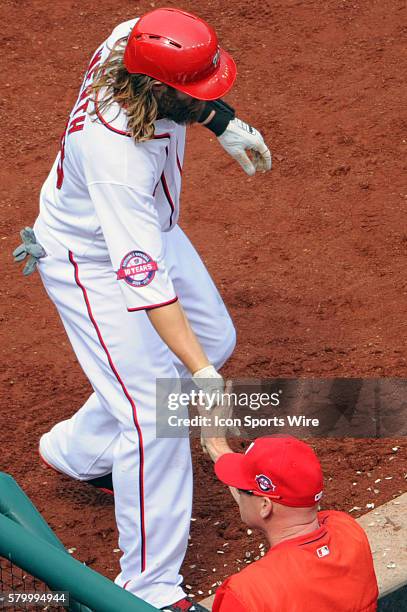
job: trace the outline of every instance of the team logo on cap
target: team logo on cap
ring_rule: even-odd
[[[273,491],[273,493],[276,488],[276,485],[274,485],[270,478],[262,474],[261,475],[257,475],[255,479],[260,489],[265,492]]]
[[[132,251],[125,255],[121,262],[117,275],[117,280],[123,280],[132,287],[140,287],[148,285],[154,278],[155,274],[158,269],[157,263],[146,253],[139,251]]]

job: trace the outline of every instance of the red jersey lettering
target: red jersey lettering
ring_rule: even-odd
[[[87,110],[90,100],[91,91],[88,85],[95,72],[99,67],[102,54],[102,49],[100,49],[93,57],[88,68],[84,81],[81,92],[72,112],[67,124],[64,132],[61,138],[60,155],[57,171],[57,188],[61,190],[64,177],[63,165],[65,156],[65,144],[67,135],[83,130],[86,117]],[[83,113],[76,117],[77,113]]]

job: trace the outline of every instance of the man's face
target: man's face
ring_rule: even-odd
[[[238,490],[238,502],[241,518],[244,523],[248,526],[254,528],[261,528],[260,512],[260,508],[262,503],[262,498],[254,495],[249,494],[245,492]]]
[[[155,94],[158,106],[158,118],[163,119],[169,119],[174,121],[179,124],[188,124],[196,122],[203,110],[205,102],[194,98],[175,89],[168,86],[161,85],[155,89]]]

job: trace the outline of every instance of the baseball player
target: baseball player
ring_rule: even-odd
[[[188,439],[156,439],[156,378],[192,377],[198,385],[223,390],[223,380],[218,371],[235,347],[235,330],[224,303],[195,249],[178,225],[180,195],[186,124],[199,121],[218,135],[220,144],[239,162],[248,174],[271,168],[271,155],[259,132],[234,117],[234,110],[220,99],[232,86],[237,73],[233,58],[219,46],[215,31],[198,17],[176,9],[158,9],[118,26],[92,57],[61,141],[60,151],[40,193],[40,213],[33,230],[22,231],[24,245],[14,253],[18,261],[30,254],[26,274],[37,265],[48,295],[55,304],[78,359],[94,390],[91,396],[73,417],[57,424],[40,439],[40,455],[47,464],[72,478],[114,489],[116,518],[122,555],[116,583],[164,610],[200,610],[186,598],[179,572],[188,542],[192,497],[192,471]],[[252,148],[252,160],[244,151]]]

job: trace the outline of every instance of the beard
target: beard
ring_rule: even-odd
[[[187,99],[180,99],[177,94],[177,90],[168,86],[166,90],[157,98],[158,112],[158,119],[168,119],[182,125],[191,124],[198,120],[205,106],[205,102],[191,97]]]

